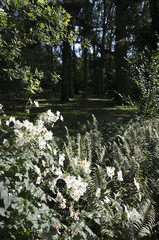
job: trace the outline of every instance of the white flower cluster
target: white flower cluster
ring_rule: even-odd
[[[79,175],[78,179],[74,176],[64,174],[60,168],[57,168],[52,165],[52,173],[55,175],[57,175],[58,176],[51,181],[49,181],[50,189],[51,191],[55,192],[55,187],[58,179],[62,179],[66,182],[67,190],[67,191],[72,198],[76,201],[78,201],[81,196],[83,196],[86,191],[87,185],[88,185]],[[61,194],[62,193],[57,193],[57,195],[56,200],[61,203],[61,208],[65,208],[66,206],[66,201]],[[39,168],[35,165],[34,168],[35,171],[38,175],[37,179],[36,184],[40,184],[43,180],[42,178],[42,174]],[[46,176],[45,171],[46,173],[46,169],[43,173],[44,178]],[[50,169],[47,169],[47,173],[51,171]]]
[[[115,174],[115,168],[113,167],[109,167],[109,166],[105,169],[107,169],[107,174],[112,180],[112,178]],[[118,181],[123,181],[122,171],[120,169],[117,173],[118,177],[117,178]]]
[[[46,123],[49,123],[50,124],[51,122],[53,127],[54,123],[60,119],[62,122],[63,120],[62,114],[61,116],[59,111],[55,112],[57,113],[55,114],[49,109],[47,112],[40,115],[40,120],[41,120]]]
[[[81,161],[77,155],[74,159],[75,164],[76,166],[81,168],[86,174],[90,174],[91,170],[90,169],[90,162],[87,161],[85,157],[85,160],[82,161],[82,159]]]
[[[66,200],[62,195],[60,192],[58,192],[56,198],[57,202],[60,202],[60,207],[63,209],[67,208],[66,207]]]
[[[141,218],[141,216],[135,208],[134,208],[130,211],[129,212],[126,206],[123,207],[125,207],[125,211],[127,215],[128,220],[133,221],[138,221],[139,222]]]
[[[59,178],[65,181],[67,187],[66,192],[74,199],[72,200],[78,201],[81,196],[83,196],[86,190],[88,183],[86,183],[79,175],[77,179],[75,176],[63,173],[63,170],[60,168],[63,167],[63,163],[65,159],[65,155],[64,153],[60,153],[55,157],[58,159],[56,163],[57,164],[59,165],[55,166],[55,159],[51,156],[52,155],[42,153],[41,151],[38,155],[40,160],[40,158],[44,154],[46,158],[47,158],[47,163],[46,163],[43,159],[41,162],[43,168],[42,173],[40,169],[37,165],[34,165],[34,170],[37,175],[38,175],[36,183],[37,184],[43,183],[44,179],[48,173],[54,175],[54,179],[51,181],[49,181],[49,187],[51,191],[56,192],[56,184]],[[60,205],[63,210],[66,206],[66,201],[63,197],[61,193],[57,193],[56,201],[60,202]],[[46,166],[48,162],[49,164],[46,168]]]
[[[115,174],[115,168],[113,167],[109,167],[109,165],[106,169],[107,171],[107,175],[112,179]],[[122,171],[120,169],[117,173],[117,180],[119,181],[123,181]],[[101,196],[101,188],[98,187],[96,190],[96,193],[95,194],[97,198],[100,198]],[[107,196],[106,196],[104,200],[104,202],[108,203],[110,201]],[[115,197],[116,199],[116,196]]]
[[[53,134],[52,132],[47,130],[47,128],[43,125],[47,122],[48,123],[54,123],[59,119],[63,119],[59,112],[58,111],[56,115],[51,112],[51,110],[46,111],[48,112],[42,114],[40,118],[36,121],[35,125],[31,122],[29,120],[25,120],[22,122],[21,122],[13,117],[10,117],[9,120],[6,121],[6,125],[9,126],[11,122],[12,123],[14,124],[13,129],[14,127],[14,134],[15,132],[17,146],[21,146],[27,143],[32,141],[37,142],[40,149],[44,149],[48,146],[47,142],[53,138]]]
[[[134,208],[130,211],[128,211],[127,207],[124,205],[128,220],[133,221],[140,221],[141,217],[141,216],[138,211]],[[107,170],[107,175],[112,179],[115,174],[115,168],[113,167],[108,167],[106,168]],[[117,180],[119,181],[123,181],[122,171],[120,169],[117,173]],[[95,196],[98,198],[102,197],[101,196],[101,188],[99,187],[95,189],[97,190],[96,191]],[[101,201],[102,204],[107,203],[111,202],[110,201],[110,200],[106,195],[103,200],[104,201]],[[134,177],[134,183],[138,191],[139,191],[140,187],[139,182],[138,183]],[[114,193],[115,197],[115,201],[120,195],[119,191],[118,193]],[[108,190],[104,193],[108,193],[110,191]]]
[[[75,211],[72,205],[71,207],[70,205],[69,209],[70,213],[70,217],[71,217],[75,220],[79,220],[79,210],[77,210]]]
[[[76,201],[78,201],[81,196],[83,196],[86,190],[88,183],[84,182],[82,178],[79,176],[78,175],[78,179],[74,176],[69,175],[67,176],[64,174],[62,174],[62,175],[58,177],[62,179],[66,182],[67,188],[68,190],[69,188],[69,193],[72,198]]]

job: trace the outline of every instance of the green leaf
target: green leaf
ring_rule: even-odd
[[[3,199],[7,198],[8,194],[8,190],[7,192],[4,188],[4,190],[2,190],[1,195],[1,199]]]
[[[1,199],[3,199],[4,207],[6,209],[10,206],[12,198],[12,195],[10,194],[8,194],[8,190],[4,190],[6,189],[2,190],[1,195]]]
[[[12,200],[12,195],[8,194],[8,195],[4,200],[4,206],[6,210],[10,205]]]
[[[85,224],[85,228],[90,235],[91,236],[96,237],[96,233],[95,235],[92,230],[86,225]]]
[[[3,187],[3,182],[0,182],[0,193],[2,191]]]
[[[0,214],[1,216],[5,216],[5,209],[0,207]]]

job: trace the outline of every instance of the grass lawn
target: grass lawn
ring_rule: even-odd
[[[25,106],[27,101],[23,99],[17,99],[6,101],[0,101],[4,105],[6,116],[14,116],[18,119],[22,120],[23,119],[27,119],[32,120],[40,113],[48,110],[49,108],[53,112],[60,111],[64,118],[64,122],[56,123],[55,130],[56,133],[61,136],[65,133],[65,125],[69,129],[71,134],[74,134],[79,129],[81,125],[92,119],[92,113],[96,117],[99,122],[107,122],[105,123],[115,122],[120,120],[121,123],[127,123],[130,119],[134,117],[137,110],[134,106],[134,108],[126,106],[117,106],[115,102],[110,99],[90,98],[84,99],[74,98],[70,99],[70,101],[66,103],[61,103],[58,98],[53,98],[51,99],[36,99],[39,103],[40,107],[38,108],[33,107],[28,115],[25,111]]]

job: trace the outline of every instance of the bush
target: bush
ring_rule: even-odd
[[[155,211],[159,206],[157,205],[158,189],[158,170],[159,135],[159,121],[139,123],[129,125],[123,135],[118,135],[113,141],[108,144],[104,143],[102,135],[98,128],[98,124],[95,118],[92,123],[88,127],[83,135],[79,134],[75,137],[70,137],[67,129],[67,141],[61,142],[52,132],[54,124],[57,120],[64,120],[58,111],[55,115],[50,110],[40,115],[33,123],[26,120],[21,122],[12,117],[5,122],[5,126],[1,123],[1,129],[3,133],[2,143],[0,148],[0,234],[3,239],[73,239],[98,239],[102,240],[107,239],[145,239],[154,236],[157,232],[155,225],[157,217]],[[9,136],[8,140],[5,136]]]
[[[155,51],[151,52],[147,49],[145,49],[145,54],[140,54],[139,58],[142,63],[138,68],[136,65],[136,67],[138,74],[138,78],[136,81],[137,86],[140,92],[140,96],[139,105],[140,113],[144,119],[149,119],[153,117],[157,117],[159,113],[158,109],[159,103],[159,48]],[[138,58],[137,63],[139,60]]]

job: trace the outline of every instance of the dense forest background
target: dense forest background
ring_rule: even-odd
[[[0,0],[0,238],[4,240],[24,239],[29,240],[55,240],[59,239],[70,240],[106,240],[159,240],[159,100],[159,0]]]
[[[20,1],[16,0],[5,0],[0,2],[1,9],[0,14],[0,90],[1,94],[14,94],[18,95],[29,94],[37,94],[42,93],[51,96],[57,92],[61,94],[61,100],[68,101],[70,97],[80,93],[85,97],[90,94],[94,94],[99,97],[113,97],[120,102],[121,100],[120,96],[128,97],[129,96],[137,100],[140,96],[140,90],[137,86],[136,82],[139,77],[139,73],[135,68],[145,64],[145,58],[150,59],[152,52],[157,50],[157,45],[159,29],[159,2],[156,0],[58,0],[29,0]]]

